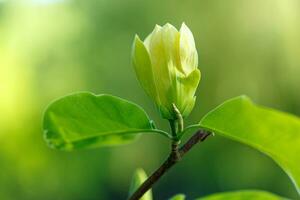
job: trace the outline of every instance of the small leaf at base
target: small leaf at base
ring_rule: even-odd
[[[185,195],[181,194],[177,194],[179,195],[176,195],[169,199],[170,200],[185,200]]]
[[[134,174],[132,180],[129,192],[129,195],[132,195],[147,178],[147,176],[144,170],[140,168],[141,169],[137,169]],[[141,200],[152,200],[152,191],[150,188],[140,199]]]

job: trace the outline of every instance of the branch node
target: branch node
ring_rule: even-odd
[[[171,147],[170,159],[174,162],[175,162],[175,163],[180,161],[182,158],[180,153],[179,148],[180,141],[173,141]]]

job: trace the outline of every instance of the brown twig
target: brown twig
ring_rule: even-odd
[[[204,130],[199,130],[180,148],[179,149],[179,145],[177,142],[173,142],[172,145],[171,151],[166,161],[148,178],[132,195],[128,200],[139,200],[156,182],[173,166],[178,162],[179,162],[184,155],[196,144],[205,140],[211,133]]]
[[[181,156],[181,157],[187,153],[193,146],[199,142],[201,142],[205,140],[211,133],[203,130],[200,130],[194,134],[180,149],[179,151]]]

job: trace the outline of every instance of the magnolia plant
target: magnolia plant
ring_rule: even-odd
[[[297,191],[300,195],[300,119],[296,116],[256,105],[246,96],[235,97],[223,103],[208,113],[198,122],[188,127],[184,127],[184,120],[191,113],[196,101],[195,93],[201,76],[198,66],[198,56],[192,32],[183,22],[179,32],[172,24],[167,24],[162,27],[157,25],[149,36],[143,41],[135,35],[132,51],[132,62],[138,79],[142,87],[155,104],[163,119],[169,120],[170,126],[170,131],[162,130],[156,127],[154,123],[140,106],[121,98],[105,94],[97,95],[87,92],[82,92],[69,95],[56,100],[48,106],[44,115],[44,120],[43,124],[45,139],[49,146],[56,149],[68,151],[109,146],[127,143],[134,141],[138,135],[152,133],[164,136],[170,140],[170,152],[165,162],[148,177],[142,169],[137,170],[133,178],[128,199],[133,200],[153,200],[151,188],[169,169],[182,159],[185,154],[194,146],[212,135],[223,136],[249,146],[265,154],[275,161],[289,176]],[[199,200],[238,199],[273,200],[287,199],[265,191],[245,190],[211,195],[207,197],[198,198]],[[182,137],[189,132],[195,132],[186,143],[181,144]],[[185,195],[176,195],[170,200],[185,200]]]

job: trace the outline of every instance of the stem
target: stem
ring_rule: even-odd
[[[176,115],[176,117],[178,124],[178,132],[181,133],[184,129],[184,123],[183,118],[179,110],[173,102],[172,106],[173,104],[173,108]]]
[[[171,129],[171,133],[173,138],[176,138],[177,130],[177,124],[176,120],[169,120],[170,125]]]
[[[199,130],[181,147],[179,151],[181,156],[181,157],[185,155],[193,146],[199,142],[203,142],[208,136],[212,134],[213,133],[203,130]]]
[[[179,162],[184,155],[189,151],[190,151],[193,146],[199,142],[201,142],[205,140],[211,133],[204,130],[198,130],[180,149],[178,142],[173,141],[171,151],[166,161],[148,178],[132,195],[128,200],[139,200],[156,182],[173,166],[178,162]]]

